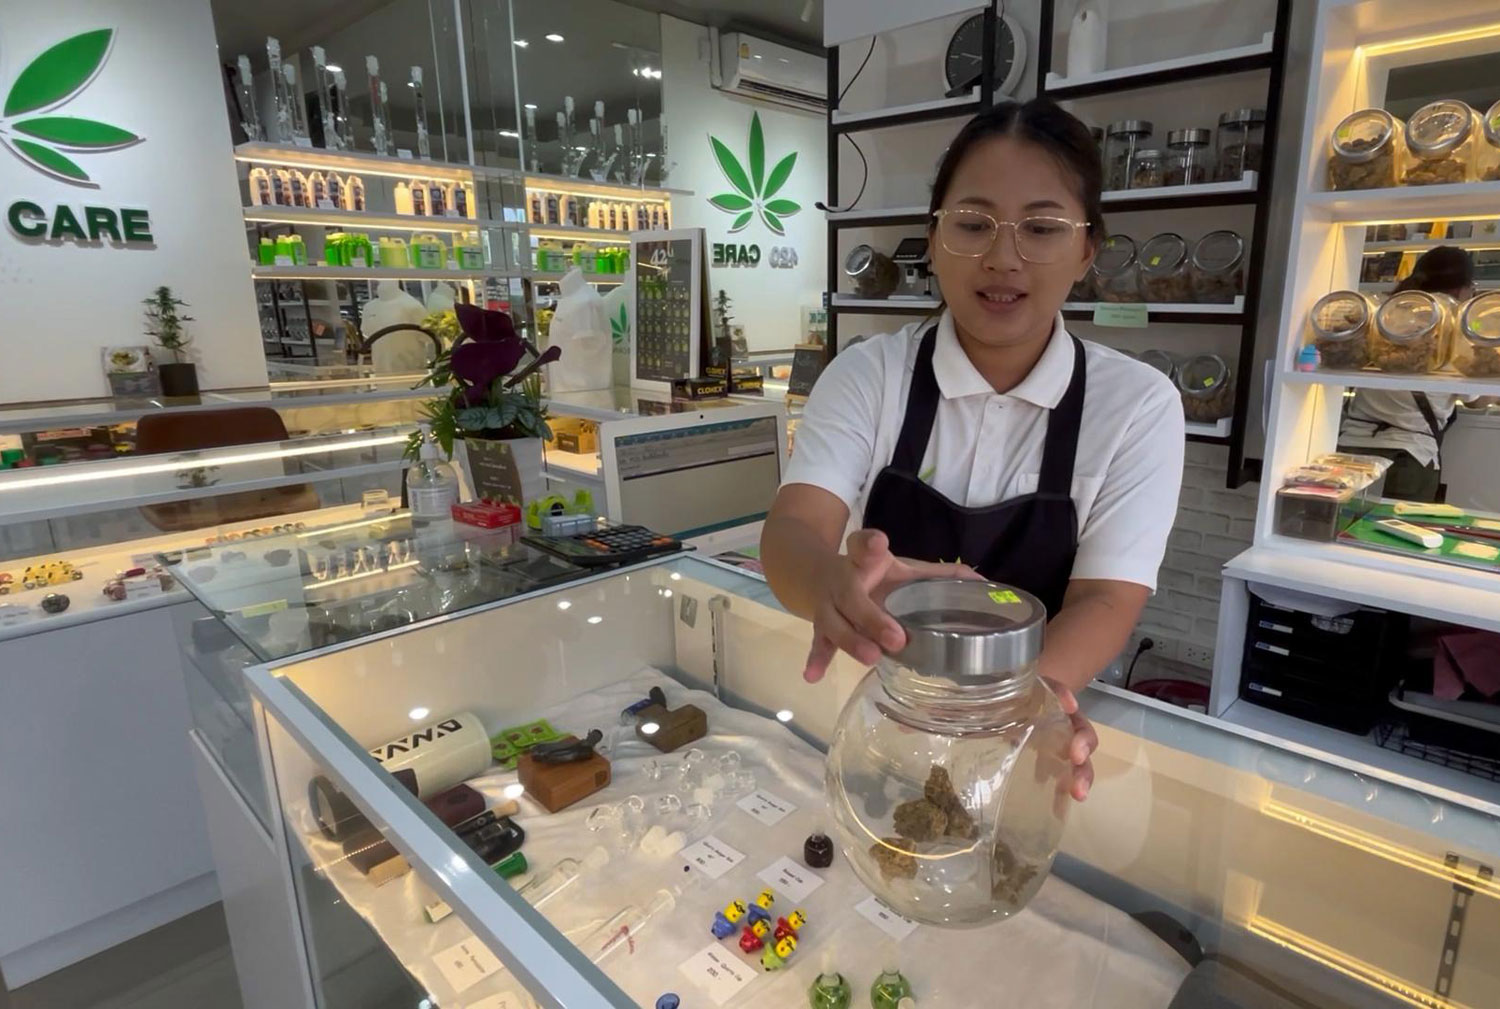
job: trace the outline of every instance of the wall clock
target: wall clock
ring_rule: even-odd
[[[982,70],[983,13],[973,15],[963,21],[954,32],[946,49],[943,68],[948,92],[964,93],[979,84]],[[1018,21],[1009,14],[999,14],[996,27],[995,77],[997,94],[1010,95],[1020,82],[1026,63],[1026,44],[1024,32]]]

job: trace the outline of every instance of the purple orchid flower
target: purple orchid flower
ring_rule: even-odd
[[[541,353],[516,332],[512,319],[507,313],[466,304],[454,306],[462,334],[451,355],[451,370],[462,384],[460,395],[465,405],[474,406],[485,403],[492,385],[500,377],[511,376],[505,383],[506,388],[513,387],[543,366],[561,358],[561,348],[552,347]],[[528,352],[534,360],[518,373],[510,375]]]

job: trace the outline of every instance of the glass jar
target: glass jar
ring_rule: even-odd
[[[1218,355],[1202,354],[1190,358],[1177,369],[1176,380],[1182,399],[1186,419],[1191,422],[1212,423],[1229,416],[1233,413],[1234,393],[1233,375],[1227,363]]]
[[[1500,181],[1500,100],[1488,109],[1483,118],[1483,138],[1476,148],[1475,161],[1475,176],[1480,181]]]
[[[1165,184],[1165,167],[1166,161],[1161,150],[1154,148],[1138,148],[1131,157],[1129,166],[1128,189],[1141,189],[1161,187]]]
[[[1246,243],[1239,234],[1231,230],[1216,230],[1205,235],[1194,245],[1191,257],[1191,273],[1193,300],[1206,304],[1232,304],[1243,292],[1243,278]]]
[[[1192,285],[1189,273],[1189,246],[1182,236],[1174,233],[1162,233],[1148,240],[1138,251],[1139,277],[1141,300],[1150,303],[1182,304],[1192,302]]]
[[[1121,190],[1129,188],[1130,167],[1132,158],[1138,148],[1146,146],[1153,134],[1153,123],[1142,120],[1122,120],[1109,124],[1106,132],[1104,154],[1106,170],[1105,188],[1109,190]]]
[[[868,299],[887,299],[900,284],[900,271],[892,259],[867,245],[860,245],[852,249],[845,261],[845,273],[850,279],[857,297]]]
[[[1137,302],[1141,300],[1138,284],[1137,260],[1135,243],[1127,236],[1118,234],[1109,236],[1101,243],[1090,270],[1098,300],[1105,302]]]
[[[1398,184],[1407,157],[1405,123],[1382,109],[1366,109],[1355,112],[1340,122],[1331,139],[1331,153],[1328,168],[1329,190],[1340,191],[1393,187]]]
[[[1446,362],[1451,346],[1452,331],[1456,321],[1455,300],[1448,295],[1409,289],[1395,294],[1378,307],[1369,336],[1370,364],[1381,371],[1411,374],[1436,371]]]
[[[1169,186],[1202,184],[1210,181],[1212,176],[1211,157],[1208,149],[1212,138],[1212,132],[1207,129],[1184,129],[1169,132],[1167,143],[1168,153],[1164,174],[1164,184]]]
[[[1138,356],[1139,360],[1159,371],[1176,385],[1177,366],[1175,359],[1168,353],[1158,349],[1152,348],[1141,352]]]
[[[1342,290],[1329,293],[1316,302],[1310,314],[1311,343],[1318,349],[1321,368],[1335,370],[1358,370],[1369,364],[1369,333],[1377,305],[1373,297],[1357,291]]]
[[[1237,181],[1247,172],[1260,172],[1262,167],[1266,113],[1264,109],[1242,108],[1222,114],[1219,118],[1216,147],[1216,180],[1221,181]]]
[[[1457,100],[1441,100],[1424,106],[1413,113],[1405,128],[1408,152],[1403,179],[1405,185],[1419,185],[1469,182],[1474,180],[1474,151],[1483,129],[1478,112],[1464,102]]]
[[[1453,343],[1452,365],[1465,376],[1493,378],[1500,375],[1500,292],[1492,291],[1475,296],[1462,307]]]
[[[1102,177],[1105,181],[1105,187],[1108,188],[1108,164],[1105,158],[1104,129],[1091,125],[1088,129],[1097,149],[1102,172]]]
[[[1099,301],[1094,272],[1090,269],[1083,278],[1075,282],[1070,289],[1067,299],[1067,303],[1078,304],[1087,304]]]
[[[993,582],[942,579],[911,582],[890,593],[885,607],[907,632],[907,645],[897,654],[884,656],[854,692],[840,714],[828,752],[825,788],[837,839],[859,879],[889,906],[915,921],[944,926],[976,926],[1006,918],[1021,910],[1043,884],[1059,844],[1071,801],[1070,722],[1037,670],[1047,613],[1042,603],[1028,594]]]

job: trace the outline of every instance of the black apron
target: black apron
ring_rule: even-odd
[[[1085,350],[1074,337],[1074,368],[1068,388],[1048,418],[1039,482],[1036,492],[982,508],[958,505],[920,479],[918,473],[927,447],[941,395],[932,365],[936,338],[936,324],[921,337],[902,427],[891,461],[876,477],[865,508],[864,526],[886,532],[894,555],[925,561],[967,563],[986,578],[1018,587],[1037,596],[1054,616],[1061,608],[1077,549],[1078,523],[1071,487],[1085,392]],[[1006,451],[1007,445],[981,446],[980,451]]]

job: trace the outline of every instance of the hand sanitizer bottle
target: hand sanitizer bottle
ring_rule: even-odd
[[[422,424],[421,429],[422,442],[418,461],[407,471],[406,485],[412,528],[417,540],[451,538],[452,526],[451,506],[458,501],[458,478],[452,466],[440,459],[439,447],[428,425]]]

